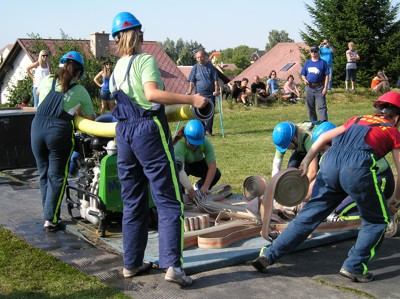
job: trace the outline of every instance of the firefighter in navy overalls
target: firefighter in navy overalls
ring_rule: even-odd
[[[259,257],[253,261],[253,265],[259,272],[264,272],[265,268],[274,263],[283,255],[296,249],[310,234],[342,201],[349,194],[357,203],[362,223],[355,245],[351,249],[339,272],[343,276],[355,282],[370,282],[373,278],[372,273],[368,272],[367,264],[375,255],[384,237],[385,231],[389,223],[390,215],[385,196],[378,183],[377,170],[377,161],[391,151],[397,172],[400,173],[400,134],[398,130],[400,119],[400,94],[392,91],[381,96],[374,104],[376,111],[374,115],[364,115],[360,117],[353,117],[344,124],[321,135],[312,146],[301,164],[302,175],[306,174],[309,164],[325,145],[333,141],[332,145],[322,158],[320,163],[320,167],[312,193],[311,199],[306,203],[295,218],[272,244],[262,248]],[[400,201],[400,178],[398,176],[394,193],[389,202],[390,207]]]
[[[84,63],[81,55],[78,52],[72,51],[63,56],[60,61],[61,68],[58,74],[45,77],[41,82],[38,88],[39,96],[39,105],[31,127],[31,144],[33,153],[35,157],[40,177],[40,189],[45,223],[44,224],[45,230],[48,232],[59,230],[60,208],[68,175],[69,161],[73,151],[74,141],[74,135],[73,116],[77,113],[91,120],[94,120],[94,111],[90,96],[87,91],[83,86],[76,84],[76,81],[82,77],[84,73]]]
[[[148,201],[148,185],[158,212],[159,258],[159,267],[168,270],[164,278],[168,281],[184,286],[192,284],[192,279],[186,275],[182,268],[183,262],[182,252],[183,248],[183,209],[182,196],[180,191],[171,136],[165,113],[164,104],[190,104],[198,108],[204,107],[207,103],[206,99],[199,95],[190,95],[176,94],[164,91],[164,87],[155,57],[141,52],[141,47],[143,39],[142,25],[135,16],[127,12],[123,12],[116,15],[112,24],[112,37],[116,40],[118,53],[121,57],[116,65],[110,81],[110,89],[116,102],[116,107],[113,114],[118,120],[116,131],[118,175],[121,183],[121,195],[123,202],[123,215],[122,226],[124,257],[124,266],[123,273],[124,277],[132,277],[148,269],[152,265],[143,259],[148,237],[149,206]]]

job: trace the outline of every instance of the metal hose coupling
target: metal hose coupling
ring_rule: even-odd
[[[213,103],[210,99],[206,98],[207,102],[207,104],[202,108],[196,108],[192,106],[192,112],[196,119],[200,120],[201,121],[206,121],[210,119],[213,116],[214,112],[214,108],[215,108]]]

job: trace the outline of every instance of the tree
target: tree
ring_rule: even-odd
[[[168,38],[163,42],[159,42],[160,47],[164,50],[169,57],[178,65],[192,65],[196,63],[194,56],[197,51],[205,49],[204,46],[196,41],[183,41],[183,38],[178,39],[176,43]]]
[[[225,63],[232,63],[236,65],[240,71],[244,70],[245,69],[251,64],[250,59],[252,55],[257,49],[255,48],[251,48],[247,46],[243,45],[242,45],[235,48],[229,48],[221,51],[220,57],[220,61],[224,62]]]
[[[70,51],[77,51],[82,55],[85,65],[84,75],[82,79],[79,80],[79,84],[84,85],[91,97],[94,101],[93,105],[97,108],[100,102],[99,97],[99,89],[93,80],[94,76],[102,69],[103,65],[102,61],[95,60],[90,54],[86,54],[86,51],[80,47],[79,43],[62,32],[62,38],[60,43],[54,42],[54,50],[50,51],[49,50],[46,44],[38,34],[33,34],[27,35],[32,39],[32,43],[27,50],[38,54],[41,50],[45,49],[49,51],[50,55],[49,59],[51,64],[53,73],[57,71],[60,59],[63,55]],[[32,80],[26,75],[25,79],[19,80],[16,84],[7,87],[9,94],[9,101],[3,106],[8,107],[14,107],[17,105],[24,94],[32,94]]]
[[[313,25],[306,24],[306,32],[300,32],[302,39],[309,45],[319,45],[324,38],[328,38],[336,49],[336,53],[334,59],[334,73],[333,80],[334,86],[338,86],[342,85],[345,78],[345,70],[346,60],[345,53],[348,48],[348,42],[353,41],[356,45],[356,49],[360,55],[361,59],[358,64],[357,79],[357,85],[368,87],[370,86],[371,79],[379,69],[384,69],[390,80],[392,87],[397,80],[398,72],[400,68],[400,50],[398,46],[400,42],[400,21],[396,21],[400,3],[393,5],[391,0],[314,0],[314,7],[306,3],[306,7],[312,17]]]
[[[266,45],[265,50],[266,52],[273,48],[275,45],[281,42],[294,42],[294,40],[290,39],[287,32],[283,30],[279,31],[277,30],[273,30],[269,32],[268,41],[269,41]]]
[[[176,63],[179,57],[179,54],[176,47],[175,46],[175,42],[172,40],[168,38],[163,42],[159,43],[161,47],[172,60]]]
[[[180,53],[179,58],[177,62],[177,65],[181,65],[188,66],[195,64],[196,62],[194,58],[193,53],[186,47],[184,47],[182,51]]]

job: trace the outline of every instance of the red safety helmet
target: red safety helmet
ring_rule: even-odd
[[[393,105],[400,109],[400,95],[398,92],[390,91],[389,91],[378,98],[374,104],[374,107],[376,104],[383,103],[388,103]]]

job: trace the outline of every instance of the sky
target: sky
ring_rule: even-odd
[[[305,30],[304,22],[312,24],[304,3],[313,4],[313,1],[286,0],[282,1],[264,0],[250,0],[248,5],[244,1],[226,0],[205,0],[199,1],[177,0],[143,0],[139,1],[131,0],[76,0],[62,1],[46,0],[28,1],[14,0],[2,5],[0,23],[0,49],[9,44],[13,44],[17,38],[29,38],[29,34],[38,35],[43,38],[61,38],[61,31],[70,37],[76,39],[89,39],[90,33],[103,32],[110,33],[113,19],[116,14],[123,11],[128,11],[135,15],[142,24],[145,34],[145,40],[159,41],[163,42],[168,38],[176,42],[180,37],[185,41],[196,41],[204,46],[206,51],[219,50],[245,45],[264,50],[270,30],[285,30],[294,41],[301,41],[299,30]],[[29,3],[29,7],[23,7]]]
[[[144,35],[145,40],[163,42],[168,38],[176,42],[180,37],[185,41],[195,41],[203,45],[206,51],[219,50],[245,45],[263,50],[268,42],[268,35],[271,30],[286,31],[295,42],[301,42],[300,31],[305,31],[305,24],[313,26],[311,18],[304,4],[314,6],[314,0],[252,0],[248,2],[231,0],[204,0],[200,1],[176,0],[79,0],[60,1],[56,0],[38,0],[33,2],[17,0],[11,0],[1,6],[0,31],[0,49],[9,44],[14,44],[17,38],[29,38],[30,34],[38,35],[43,38],[61,39],[61,32],[74,39],[89,39],[91,33],[102,32],[111,33],[112,21],[115,15],[120,12],[127,11],[135,15],[143,25]],[[29,8],[24,6],[29,3]]]

